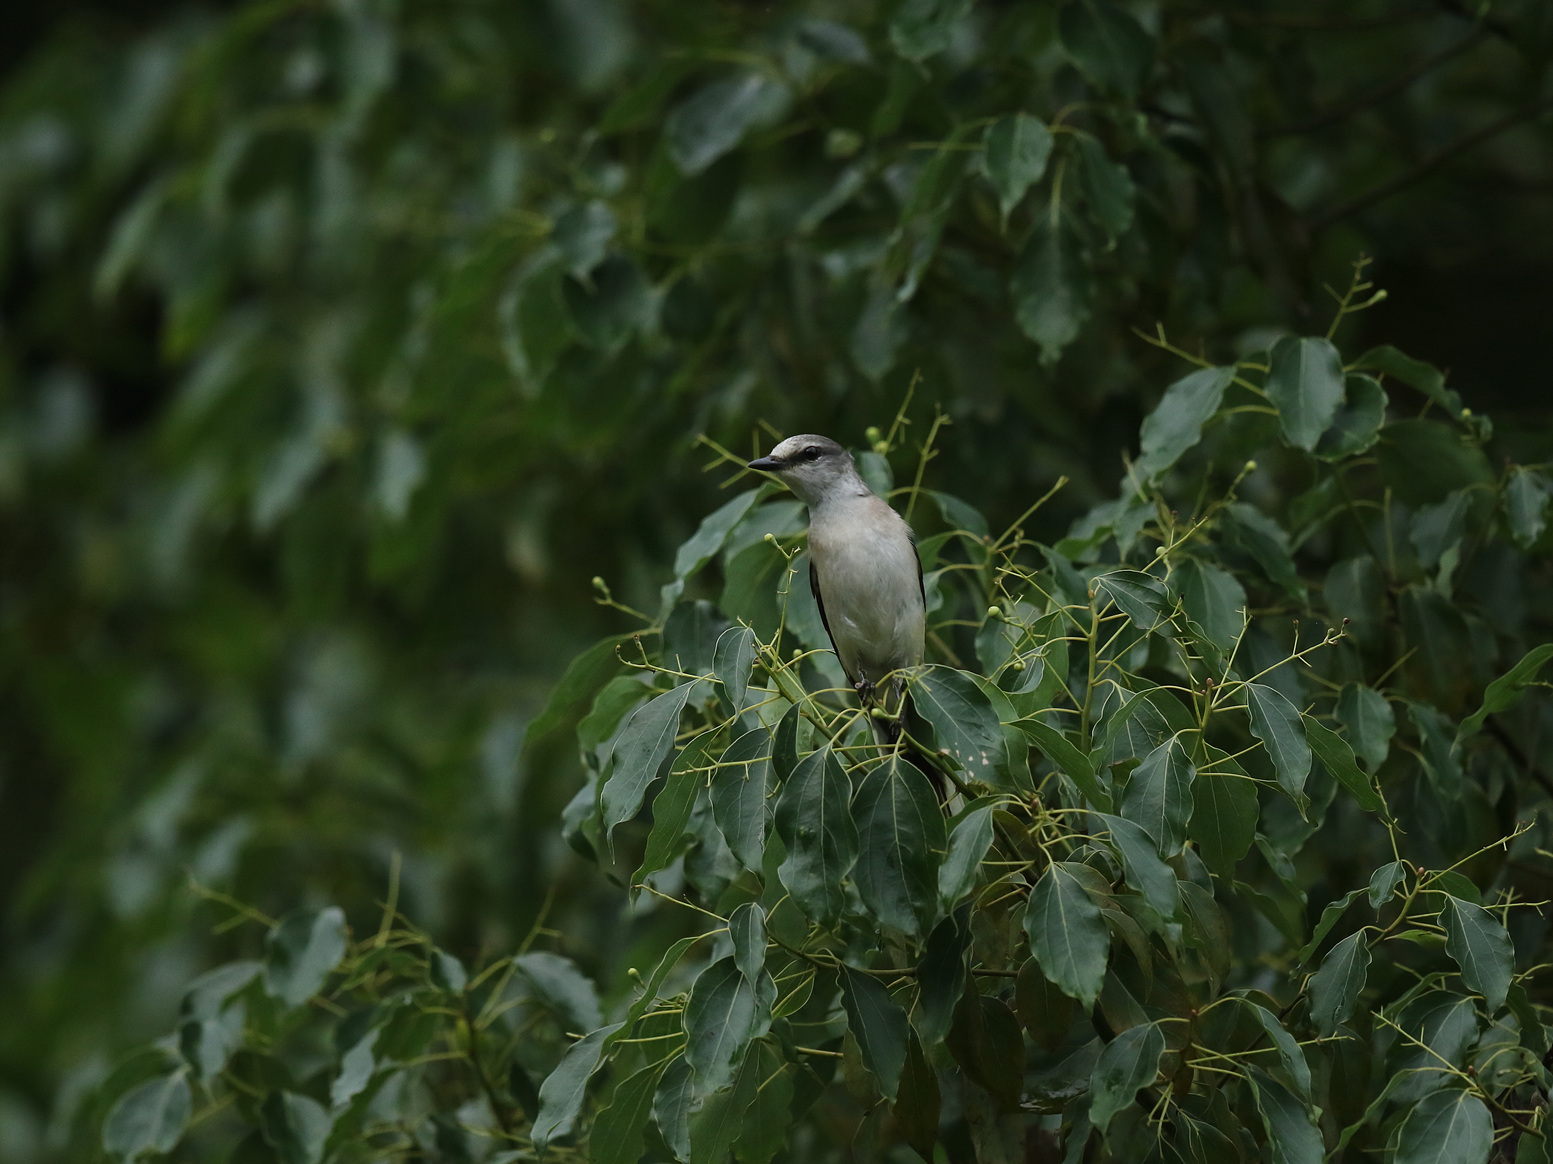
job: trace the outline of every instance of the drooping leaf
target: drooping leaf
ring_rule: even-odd
[[[902,1138],[926,1161],[932,1160],[938,1136],[941,1105],[941,1096],[936,1073],[927,1060],[916,1034],[908,1033],[907,1053],[893,1113]]]
[[[1093,1004],[1103,985],[1110,937],[1100,910],[1083,888],[1082,874],[1062,862],[1053,862],[1042,875],[1030,895],[1025,920],[1032,951],[1046,977],[1086,1008]]]
[[[699,90],[671,111],[664,123],[664,135],[670,156],[684,175],[699,175],[726,153],[737,147],[751,129],[774,121],[786,107],[791,95],[785,85],[758,72],[749,71],[716,81]]]
[[[1061,223],[1043,223],[1029,239],[1019,257],[1010,281],[1010,294],[1013,301],[1016,320],[1024,334],[1040,347],[1042,363],[1053,364],[1078,335],[1090,313],[1090,276],[1082,258],[1078,242]]]
[[[693,1071],[695,1095],[704,1096],[732,1084],[751,1043],[765,1034],[771,1023],[771,1009],[775,999],[775,987],[769,974],[761,972],[754,982],[744,976],[732,955],[713,963],[696,979],[684,1008],[683,1022],[687,1038],[684,1054]]]
[[[1102,814],[1101,818],[1110,832],[1112,845],[1122,865],[1127,883],[1140,892],[1159,916],[1167,920],[1175,916],[1180,903],[1176,874],[1160,857],[1158,847],[1152,836],[1139,824],[1124,817]]]
[[[1035,1042],[1049,1051],[1056,1050],[1066,1040],[1072,1020],[1073,1001],[1043,974],[1036,959],[1030,958],[1021,965],[1016,980],[1015,1007],[1020,1022]]]
[[[1321,1164],[1325,1154],[1321,1133],[1312,1120],[1306,1106],[1281,1083],[1257,1067],[1250,1067],[1247,1076],[1266,1131],[1273,1164]]]
[[[1100,784],[1093,765],[1085,754],[1059,731],[1035,719],[1027,719],[1020,722],[1020,728],[1074,783],[1090,802],[1103,811],[1111,811],[1113,798]]]
[[[514,967],[541,1002],[548,1007],[573,1031],[591,1031],[603,1022],[597,990],[593,982],[582,973],[570,958],[547,951],[532,951],[514,958]]]
[[[1392,377],[1416,389],[1456,419],[1462,414],[1462,405],[1459,394],[1445,387],[1445,376],[1428,363],[1409,357],[1390,344],[1367,350],[1353,364],[1359,370],[1379,372]]]
[[[641,864],[632,876],[632,885],[639,885],[647,875],[667,867],[672,861],[687,828],[698,793],[705,784],[707,774],[703,769],[712,762],[707,752],[719,733],[708,731],[694,738],[676,756],[665,784],[652,802],[653,824]]]
[[[1228,545],[1247,554],[1258,563],[1271,581],[1280,586],[1293,597],[1303,599],[1306,590],[1293,561],[1287,533],[1273,520],[1248,503],[1235,501],[1225,508],[1222,518],[1222,529]]]
[[[1279,784],[1297,804],[1305,804],[1304,786],[1311,767],[1312,753],[1305,734],[1303,721],[1299,712],[1282,693],[1265,684],[1247,683],[1243,689],[1250,709],[1251,731],[1264,745],[1277,773]]]
[[[1247,603],[1244,588],[1233,575],[1209,563],[1187,560],[1179,565],[1171,577],[1171,587],[1179,598],[1188,618],[1199,627],[1211,645],[1222,652],[1230,652],[1241,635]]]
[[[730,627],[719,636],[714,652],[713,671],[723,688],[733,713],[742,712],[747,704],[747,690],[752,668],[756,655],[754,632],[746,627]]]
[[[1483,996],[1491,1013],[1503,1006],[1512,978],[1514,949],[1506,929],[1488,911],[1477,905],[1446,893],[1441,913],[1441,921],[1446,931],[1446,952],[1459,965],[1465,985]]]
[[[1205,748],[1210,762],[1197,773],[1192,787],[1193,811],[1187,829],[1208,868],[1221,877],[1232,877],[1236,862],[1248,852],[1253,842],[1259,810],[1256,786],[1243,769],[1223,752],[1209,745]]]
[[[1455,737],[1450,722],[1438,709],[1419,701],[1411,701],[1408,705],[1409,717],[1418,733],[1425,772],[1437,792],[1448,800],[1460,799],[1466,778],[1455,748]]]
[[[1299,1044],[1270,1010],[1248,999],[1243,999],[1241,1005],[1248,1010],[1270,1040],[1277,1054],[1283,1077],[1291,1086],[1296,1097],[1308,1105],[1311,1098],[1311,1076],[1309,1066]]]
[[[867,774],[856,791],[852,808],[859,839],[859,857],[852,873],[863,902],[881,924],[913,937],[925,934],[938,915],[937,870],[946,846],[943,816],[929,780],[913,765],[895,753]]]
[[[987,693],[971,674],[943,666],[930,666],[920,670],[912,679],[909,688],[913,707],[931,727],[935,746],[950,756],[963,771],[966,779],[994,786],[1002,785],[1008,778],[1007,746],[1000,717]]]
[[[1197,370],[1169,385],[1155,409],[1143,420],[1140,439],[1140,455],[1134,466],[1138,478],[1145,482],[1155,480],[1174,465],[1184,453],[1199,442],[1203,425],[1218,411],[1224,392],[1234,377],[1234,367],[1211,367]]]
[[[966,974],[965,956],[970,939],[966,912],[947,914],[930,932],[917,968],[918,1000],[912,1011],[912,1019],[925,1044],[931,1048],[942,1042],[951,1025],[953,1012],[964,989]]]
[[[1378,459],[1383,479],[1398,499],[1411,506],[1431,504],[1442,500],[1453,491],[1477,484],[1489,484],[1493,479],[1493,471],[1483,451],[1464,433],[1447,423],[1426,416],[1393,421],[1382,428],[1374,453]]]
[[[753,1053],[758,1053],[758,1059],[751,1065],[757,1067],[754,1099],[743,1115],[740,1131],[734,1145],[734,1153],[741,1164],[767,1164],[781,1151],[787,1130],[793,1120],[792,1104],[794,1071],[770,1039],[757,1043]]]
[[[841,996],[848,1020],[848,1027],[859,1046],[864,1062],[877,1079],[886,1097],[892,1100],[896,1098],[906,1057],[909,1028],[905,1012],[875,976],[844,965],[841,969]]]
[[[1168,633],[1168,620],[1173,604],[1171,597],[1164,584],[1154,577],[1136,570],[1116,570],[1101,575],[1095,579],[1095,590],[1112,600],[1137,628],[1144,631],[1163,629]]]
[[[1481,730],[1489,715],[1505,711],[1519,703],[1526,687],[1535,682],[1542,668],[1553,656],[1553,645],[1545,643],[1533,648],[1507,672],[1490,683],[1484,693],[1482,705],[1461,723],[1457,736],[1458,744],[1470,738]]]
[[[1327,769],[1354,797],[1359,806],[1366,811],[1379,811],[1382,807],[1382,800],[1369,779],[1358,767],[1352,750],[1344,739],[1309,715],[1303,717],[1305,737],[1311,750]]]
[[[1494,1135],[1493,1119],[1480,1098],[1468,1091],[1452,1089],[1437,1091],[1425,1097],[1409,1111],[1399,1129],[1395,1157],[1396,1164],[1486,1164],[1492,1151]]]
[[[740,736],[724,751],[712,776],[711,799],[714,818],[730,849],[747,869],[761,870],[771,812],[768,798],[772,782],[771,761],[772,733],[763,728],[757,728]]]
[[[597,1069],[607,1040],[623,1024],[613,1024],[592,1031],[569,1047],[539,1088],[539,1110],[530,1129],[531,1140],[540,1151],[551,1142],[570,1134],[582,1107],[588,1081]]]
[[[683,1054],[673,1058],[663,1072],[652,1102],[653,1120],[660,1134],[677,1161],[689,1161],[691,1153],[690,1130],[690,1114],[694,1098],[692,1086],[694,1074]]]
[[[320,1164],[334,1119],[323,1105],[308,1096],[288,1091],[269,1092],[260,1109],[259,1124],[263,1137],[275,1151],[275,1155],[281,1164]]]
[[[1344,376],[1340,354],[1328,340],[1314,337],[1285,337],[1274,344],[1270,353],[1270,369],[1265,386],[1266,395],[1278,409],[1282,431],[1286,443],[1311,452],[1331,424],[1344,397]]]
[[[1100,87],[1128,97],[1135,96],[1146,84],[1153,65],[1153,41],[1128,12],[1110,0],[1073,0],[1063,6],[1059,16],[1059,32],[1064,48],[1082,73]]]
[[[299,1006],[322,989],[346,950],[347,936],[343,911],[333,906],[324,909],[294,914],[282,920],[266,937],[268,955],[264,970],[265,993],[278,998],[289,1007]]]
[[[970,7],[970,0],[907,0],[899,8],[890,24],[890,39],[897,52],[906,60],[921,61],[949,47],[954,26]]]
[[[993,838],[992,805],[986,804],[968,811],[956,824],[948,839],[948,851],[938,871],[938,898],[943,911],[951,911],[974,886],[979,868],[991,845]]]
[[[692,1106],[688,1117],[689,1164],[725,1164],[729,1151],[743,1129],[745,1115],[753,1102],[759,1086],[760,1047],[751,1044],[738,1065],[732,1083],[702,1098],[699,1107]]]
[[[681,714],[690,695],[694,683],[684,683],[650,700],[633,712],[617,738],[612,752],[610,770],[600,790],[602,817],[607,837],[612,845],[613,834],[618,825],[635,817],[642,805],[648,786],[658,775],[673,748]]]
[[[666,1064],[659,1061],[641,1069],[616,1085],[609,1104],[599,1112],[589,1137],[589,1160],[596,1164],[634,1164],[642,1154],[644,1129],[651,1112],[653,1100]]]
[[[1417,553],[1420,565],[1431,571],[1438,565],[1443,554],[1463,537],[1472,505],[1472,491],[1465,489],[1451,492],[1438,503],[1421,506],[1414,514],[1409,529],[1409,537]]]
[[[1080,177],[1090,215],[1113,239],[1127,231],[1133,222],[1136,191],[1132,177],[1126,167],[1110,158],[1099,140],[1087,134],[1080,134],[1076,140],[1077,155],[1080,162]]]
[[[192,1093],[185,1072],[179,1071],[139,1083],[124,1093],[111,1108],[103,1124],[102,1143],[105,1151],[126,1161],[133,1161],[149,1153],[167,1153],[173,1151],[181,1139],[192,1110]]]
[[[1005,220],[1030,187],[1044,175],[1052,147],[1052,135],[1043,121],[1030,115],[1021,112],[1005,115],[993,123],[986,132],[983,164],[985,172],[998,195],[1002,215]]]
[[[1517,545],[1524,549],[1532,548],[1546,528],[1549,501],[1553,494],[1553,487],[1542,472],[1517,466],[1511,473],[1505,489],[1504,506],[1511,534]]]
[[[776,827],[788,853],[777,873],[799,908],[810,918],[828,927],[836,922],[846,901],[842,881],[858,860],[858,834],[849,809],[850,784],[841,763],[828,745],[803,758],[783,787],[776,809]]]
[[[957,1003],[946,1044],[954,1058],[970,1078],[988,1091],[1003,1112],[1017,1111],[1020,1100],[1024,1061],[1024,1047],[1018,1024],[1006,1003],[968,988]]]
[[[734,949],[734,961],[739,970],[750,983],[756,984],[764,967],[767,949],[767,937],[764,912],[756,902],[746,902],[735,909],[729,917],[728,930]]]
[[[336,1112],[348,1106],[352,1100],[366,1089],[377,1068],[377,1058],[373,1053],[381,1030],[374,1028],[363,1035],[341,1058],[340,1070],[331,1085],[330,1102]]]
[[[1320,967],[1310,981],[1311,1015],[1322,1037],[1332,1036],[1338,1026],[1351,1016],[1358,997],[1365,984],[1370,955],[1363,931],[1359,931],[1338,942],[1325,956]]]
[[[1371,772],[1376,771],[1384,762],[1389,751],[1390,741],[1395,732],[1395,718],[1388,701],[1374,689],[1358,683],[1347,683],[1340,691],[1336,708],[1336,717],[1346,732],[1348,741],[1354,753],[1365,760]]]
[[[1130,775],[1120,809],[1121,816],[1141,827],[1151,838],[1161,853],[1171,855],[1179,851],[1185,841],[1194,809],[1193,786],[1196,772],[1179,740],[1173,736],[1152,750]]]
[[[1105,1046],[1092,1072],[1089,1117],[1093,1126],[1104,1134],[1115,1115],[1134,1102],[1137,1092],[1155,1081],[1165,1046],[1164,1036],[1157,1024],[1149,1023],[1133,1027],[1123,1032]]]

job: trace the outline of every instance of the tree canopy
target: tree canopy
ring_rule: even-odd
[[[60,25],[4,78],[0,113],[0,1155],[26,1162],[172,1151],[178,1159],[354,1159],[385,1147],[459,1160],[530,1148],[615,1160],[947,1152],[949,1159],[1054,1159],[1089,1137],[1111,1157],[1479,1159],[1535,1141],[1543,1095],[1548,700],[1546,324],[1553,14],[1537,0],[1323,3],[924,0],[814,4],[275,0],[161,15],[132,39],[86,17]],[[932,588],[931,666],[912,681],[913,729],[960,789],[945,817],[913,767],[861,751],[801,584],[802,512],[736,465],[791,430],[835,435],[918,528]]]

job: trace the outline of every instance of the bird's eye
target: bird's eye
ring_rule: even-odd
[[[821,454],[821,450],[816,446],[810,446],[804,449],[803,455],[806,460],[811,461],[817,460]]]

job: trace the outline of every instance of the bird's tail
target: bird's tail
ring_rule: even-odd
[[[945,776],[940,766],[934,763],[908,740],[899,750],[899,755],[928,777],[941,804],[948,799],[949,790]],[[904,707],[900,705],[894,718],[870,718],[874,728],[876,741],[888,748],[895,749],[904,735]]]

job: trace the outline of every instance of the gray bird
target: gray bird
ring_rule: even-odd
[[[921,566],[910,526],[883,500],[873,493],[859,476],[850,453],[828,437],[805,434],[784,439],[765,457],[749,462],[749,468],[775,474],[809,509],[810,584],[825,627],[842,667],[866,708],[878,702],[889,717],[883,736],[891,744],[898,737],[904,670],[921,664],[924,655],[925,603]],[[880,694],[876,685],[890,677],[888,689]]]

